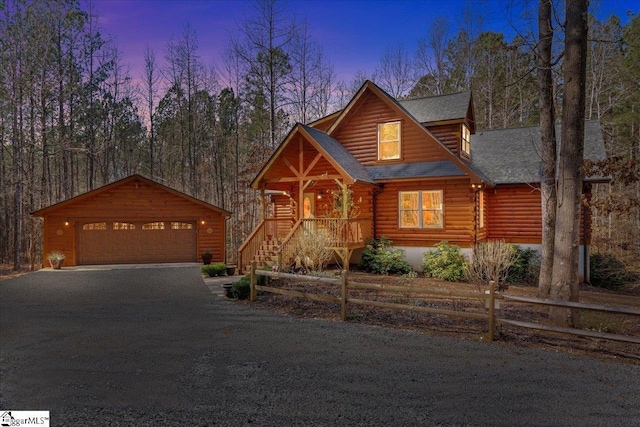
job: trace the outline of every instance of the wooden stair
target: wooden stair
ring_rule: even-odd
[[[281,243],[276,240],[264,240],[257,251],[254,255],[252,260],[256,260],[257,268],[271,268],[274,264],[278,264],[278,249]],[[249,274],[251,268],[250,264],[245,267],[244,273]]]

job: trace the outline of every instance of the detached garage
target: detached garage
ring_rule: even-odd
[[[126,178],[32,213],[33,216],[43,217],[43,260],[51,251],[61,251],[66,255],[64,265],[142,263],[197,262],[206,250],[210,250],[214,261],[225,262],[225,222],[230,212],[177,191],[139,175],[133,175]]]

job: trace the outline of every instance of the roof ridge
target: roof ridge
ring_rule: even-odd
[[[503,128],[496,128],[490,129],[476,130],[476,135],[477,133],[492,132],[496,132],[510,130],[517,130],[533,128],[538,128],[540,127],[539,123],[534,125],[518,126],[514,126]],[[599,119],[584,119],[585,123],[592,122],[599,122]],[[561,126],[561,121],[557,121],[553,126]]]
[[[470,90],[463,90],[465,91],[460,91],[451,93],[441,94],[432,95],[413,98],[399,99],[398,100],[399,102],[412,101],[413,101],[436,98],[441,97],[451,96],[469,93],[473,92]]]

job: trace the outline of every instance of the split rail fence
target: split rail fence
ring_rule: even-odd
[[[349,305],[361,305],[401,311],[408,311],[481,320],[488,321],[488,340],[494,341],[496,323],[531,329],[587,337],[640,344],[640,337],[589,330],[554,326],[531,322],[527,322],[497,317],[496,312],[499,308],[499,300],[521,303],[570,308],[636,316],[640,319],[640,310],[626,307],[615,307],[591,304],[506,295],[496,292],[496,286],[492,281],[487,292],[468,292],[441,290],[425,288],[413,288],[348,281],[347,272],[343,270],[338,278],[301,275],[256,269],[256,262],[252,261],[250,279],[251,287],[250,300],[255,302],[258,290],[282,295],[338,304],[340,305],[340,318],[347,321]],[[431,295],[466,300],[484,301],[486,313],[471,312],[428,307],[348,297],[349,289],[384,291],[389,293]],[[258,284],[258,276],[264,276],[276,279],[288,279],[293,281],[326,283],[339,286],[341,291],[340,297],[279,288]]]

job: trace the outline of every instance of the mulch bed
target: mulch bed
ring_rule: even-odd
[[[400,293],[352,289],[348,292],[350,297],[410,305],[471,312],[486,313],[483,302],[478,300],[412,294],[411,289],[418,287],[453,291],[480,292],[485,291],[474,284],[449,282],[425,277],[410,278],[394,276],[378,276],[355,271],[348,274],[349,282],[374,283],[406,287],[407,291]],[[349,305],[347,321],[414,331],[436,336],[448,336],[479,341],[487,341],[488,325],[486,321],[408,311],[399,311],[361,305]],[[543,331],[538,331],[497,324],[495,339],[496,344],[523,347],[535,347],[575,354],[585,354],[595,357],[640,365],[640,345],[600,339],[586,338]],[[325,319],[331,321],[340,321],[340,305],[260,292],[255,305],[297,317]],[[640,333],[640,317],[584,311],[581,315],[581,322],[585,328],[638,337]],[[611,306],[638,308],[640,304],[640,289],[634,287],[622,292],[613,292],[585,286],[581,291],[580,301]],[[545,324],[547,316],[546,308],[539,305],[502,301],[497,317]],[[340,286],[323,283],[309,283],[280,279],[270,282],[268,286],[340,297]],[[502,292],[511,295],[536,297],[537,289],[533,286],[512,286]]]

